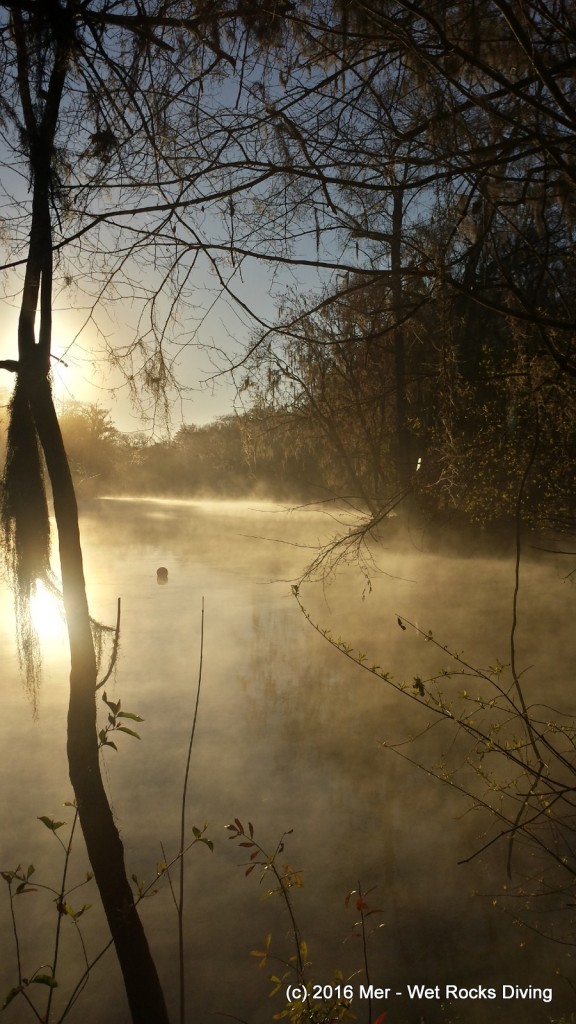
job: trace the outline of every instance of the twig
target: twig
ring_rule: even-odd
[[[180,859],[179,891],[177,910],[178,914],[179,971],[180,1015],[180,1024],[185,1024],[185,984],[184,961],[184,936],[183,932],[184,910],[184,883],[185,877],[184,856],[186,825],[186,809],[188,782],[192,750],[197,723],[202,676],[203,662],[204,630],[204,598],[202,596],[199,665],[196,698],[185,771],[181,805],[180,847],[181,854]]]

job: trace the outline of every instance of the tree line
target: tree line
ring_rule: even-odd
[[[263,399],[205,425],[183,424],[161,440],[144,432],[122,433],[114,424],[111,413],[97,404],[65,402],[60,413],[60,423],[79,497],[85,500],[108,494],[238,498],[259,496],[286,502],[335,500],[378,514],[378,498],[388,501],[390,510],[401,513],[402,501],[394,508],[395,489],[393,372],[383,352],[365,335],[358,334],[355,345],[339,334],[353,315],[356,331],[365,317],[373,327],[377,314],[364,303],[356,313],[351,313],[349,296],[333,302],[314,328],[331,338],[329,348],[315,337],[299,347],[297,368],[275,356],[275,394],[282,392],[283,400]],[[410,438],[413,449],[410,515],[426,521],[485,528],[511,526],[515,520],[518,482],[529,462],[531,472],[522,507],[523,522],[534,529],[570,530],[574,516],[573,470],[576,406],[566,400],[566,392],[547,380],[545,413],[538,424],[538,443],[535,447],[531,411],[523,376],[511,368],[507,352],[484,345],[467,366],[460,364],[456,394],[452,396],[450,423],[437,412],[448,397],[433,386],[438,381],[438,367],[426,366],[415,345],[412,355]]]

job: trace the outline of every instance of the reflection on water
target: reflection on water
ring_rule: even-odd
[[[106,685],[108,696],[142,717],[139,742],[125,735],[105,757],[105,777],[126,851],[129,873],[151,881],[163,856],[177,853],[180,795],[197,681],[201,598],[206,606],[203,694],[192,762],[189,825],[204,825],[216,848],[194,847],[187,862],[187,960],[192,1021],[223,1012],[254,1024],[269,1020],[283,1005],[268,998],[269,984],[249,954],[271,932],[275,954],[290,956],[287,919],[275,899],[263,901],[256,873],[245,879],[243,851],[229,841],[223,826],[237,817],[254,823],[257,838],[268,848],[287,830],[286,861],[303,872],[304,888],[294,892],[294,904],[318,981],[329,982],[336,967],[348,975],[362,966],[361,944],[353,935],[354,912],[343,905],[351,889],[378,887],[373,897],[385,925],[370,938],[372,982],[400,990],[407,984],[553,984],[557,996],[549,1015],[541,1003],[489,1004],[489,1021],[545,1022],[570,1004],[570,994],[553,971],[567,972],[564,952],[546,946],[472,891],[498,892],[503,876],[502,855],[463,867],[456,863],[475,848],[483,822],[468,815],[465,800],[394,757],[381,741],[419,733],[423,716],[334,651],[306,623],[289,589],[307,557],[298,545],[326,540],[334,526],[307,513],[288,515],[271,506],[228,503],[107,501],[84,518],[83,533],[91,610],[96,619],[113,623],[118,595],[122,598],[121,654],[115,677]],[[388,575],[376,578],[369,597],[352,571],[328,589],[302,587],[303,601],[313,617],[401,678],[430,671],[431,648],[396,622],[401,614],[481,662],[508,659],[508,630],[512,584],[510,567],[495,560],[444,559],[407,548],[404,552],[382,549],[378,557]],[[19,683],[8,596],[4,593],[1,662],[6,683],[0,755],[4,816],[0,868],[34,862],[37,878],[58,879],[57,843],[37,815],[70,821],[65,742],[68,667],[64,645],[48,646],[38,722],[33,722]],[[552,661],[540,647],[544,635],[557,651],[569,651],[571,617],[566,607],[566,588],[550,560],[532,564],[523,581],[519,642],[527,689],[539,690],[545,671],[550,702],[567,701],[567,654]],[[175,993],[176,918],[166,884],[141,906],[168,993]],[[112,956],[106,956],[71,1019],[92,1023],[128,1019]],[[46,929],[56,914],[51,898],[32,893],[19,910],[27,975],[51,957]],[[485,1021],[487,1008],[470,1003],[445,1009],[435,1002],[423,1011],[401,999],[389,1007],[388,1023]],[[61,989],[78,975],[80,950],[70,921],[65,921],[66,956]],[[89,952],[97,951],[105,931],[97,906],[84,917]],[[0,966],[2,992],[14,984],[14,959],[6,954]],[[80,882],[86,869],[79,841],[74,849],[75,878]],[[10,945],[6,902],[0,908],[6,950]],[[168,586],[157,586],[158,566],[168,569]],[[434,757],[438,741],[435,733],[425,741]],[[98,900],[80,890],[77,905]],[[6,1020],[23,1021],[21,1004]]]

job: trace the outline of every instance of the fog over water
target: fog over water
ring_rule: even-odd
[[[353,934],[358,912],[343,902],[351,889],[377,887],[368,902],[383,911],[369,920],[380,927],[369,940],[371,982],[406,994],[409,985],[553,986],[554,1000],[410,1001],[405,994],[379,1006],[389,1024],[445,1022],[549,1022],[573,1006],[573,996],[562,975],[573,975],[570,948],[543,944],[536,934],[513,923],[520,908],[501,900],[506,853],[500,846],[467,865],[457,865],[481,845],[487,822],[454,787],[442,785],[382,746],[423,731],[427,718],[423,710],[347,660],[309,626],[290,588],[314,553],[309,547],[328,540],[335,522],[310,511],[287,512],[272,504],[112,499],[94,503],[81,518],[89,599],[93,617],[113,624],[117,597],[122,599],[121,649],[117,668],[106,689],[109,698],[143,717],[140,742],[124,735],[106,756],[104,774],[126,853],[128,872],[149,882],[163,856],[177,853],[180,796],[198,675],[201,601],[205,601],[204,676],[190,778],[188,825],[206,826],[215,852],[198,843],[187,857],[186,956],[190,1021],[207,1021],[222,1013],[253,1024],[262,1024],[285,1007],[281,997],[269,998],[275,963],[260,971],[249,951],[261,948],[269,932],[276,956],[292,955],[285,909],[245,867],[249,853],[228,839],[224,826],[235,818],[253,823],[256,837],[267,850],[290,828],[282,861],[303,872],[304,887],[291,892],[316,982],[331,983],[338,968],[346,978],[363,967],[361,943]],[[514,570],[510,558],[447,556],[396,527],[373,551],[378,567],[370,590],[352,565],[329,585],[305,584],[299,594],[311,618],[407,684],[445,666],[449,656],[397,622],[400,615],[481,667],[508,661]],[[37,879],[57,886],[61,869],[55,838],[36,816],[71,821],[65,745],[68,667],[64,628],[52,620],[43,640],[45,658],[37,721],[20,682],[10,593],[4,584],[0,652],[4,689],[0,767],[7,825],[0,839],[0,868],[35,863]],[[565,564],[540,551],[522,565],[517,647],[527,698],[573,711],[573,592]],[[177,921],[166,879],[141,909],[175,1020]],[[114,956],[110,951],[99,964],[70,1021],[121,1023],[128,1017]],[[55,912],[51,897],[40,892],[21,897],[18,907],[25,975],[49,961]],[[98,951],[106,934],[95,890],[90,886],[70,902],[95,904],[82,920],[90,955]],[[66,966],[61,977],[62,1003],[82,968],[78,943],[69,919],[63,921]],[[8,903],[3,892],[0,908],[4,955],[0,963],[2,994],[16,982]],[[435,729],[419,741],[419,756],[429,765],[454,752],[454,731]],[[72,875],[80,880],[86,867],[80,836],[74,846]],[[20,1001],[5,1013],[7,1022],[27,1019]],[[168,584],[158,586],[156,568],[168,567]],[[354,1003],[357,1020],[366,1021],[366,1005]]]

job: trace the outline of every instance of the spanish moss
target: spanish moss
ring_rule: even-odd
[[[19,659],[25,678],[25,685],[36,712],[41,663],[40,648],[36,631],[31,615],[30,602],[38,580],[46,580],[49,572],[50,528],[42,462],[25,384],[18,380],[10,404],[10,417],[7,438],[7,452],[2,484],[0,512],[8,570],[14,591]]]

